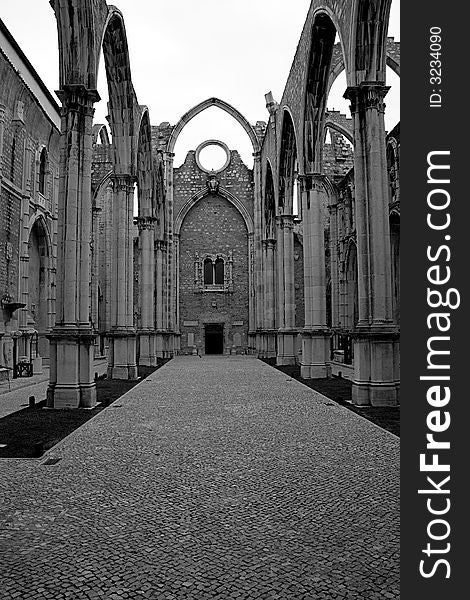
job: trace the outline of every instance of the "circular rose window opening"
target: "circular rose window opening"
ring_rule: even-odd
[[[200,169],[208,173],[214,172],[217,173],[223,171],[230,164],[230,150],[223,142],[216,140],[209,140],[203,143],[196,149],[196,161]]]

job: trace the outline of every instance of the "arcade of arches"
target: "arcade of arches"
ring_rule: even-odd
[[[302,378],[320,378],[340,375],[353,381],[353,403],[372,406],[396,405],[399,401],[399,271],[400,193],[398,177],[400,138],[398,125],[386,135],[384,121],[387,64],[399,73],[399,45],[386,36],[391,0],[312,0],[282,99],[266,94],[267,120],[251,125],[231,104],[213,97],[190,109],[176,125],[152,125],[148,109],[139,103],[132,82],[123,14],[103,0],[53,0],[60,41],[60,109],[37,77],[37,90],[28,88],[2,50],[0,54],[0,75],[10,85],[2,87],[0,99],[1,293],[3,318],[0,324],[0,363],[4,370],[20,359],[34,361],[34,370],[50,364],[49,407],[91,407],[97,402],[94,381],[97,361],[105,364],[109,378],[135,379],[138,365],[152,365],[176,354],[248,353],[275,359],[278,365],[300,364]],[[208,140],[189,153],[181,167],[174,167],[174,151],[179,135],[189,121],[211,106],[226,112],[243,127],[253,146],[254,168],[246,166],[238,152],[218,140]],[[98,100],[97,69],[103,52],[109,93],[109,125],[93,124],[93,104]],[[340,71],[345,70],[351,117],[327,109],[328,92]],[[198,156],[210,143],[221,147],[227,157],[218,170],[209,171]],[[21,60],[26,59],[13,40],[9,40]],[[31,340],[37,334],[38,341],[33,354]],[[134,215],[134,193],[138,209]]]

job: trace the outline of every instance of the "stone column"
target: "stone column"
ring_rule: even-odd
[[[338,270],[339,266],[338,253],[338,228],[337,221],[338,217],[337,204],[330,204],[329,208],[330,218],[330,239],[329,243],[330,249],[330,262],[331,284],[331,324],[333,328],[339,326],[339,279]]]
[[[295,299],[294,276],[294,247],[293,226],[294,216],[289,214],[285,214],[277,217],[278,223],[278,264],[280,269],[278,285],[279,293],[279,322],[278,337],[277,360],[277,365],[294,365],[296,361],[295,352],[295,343],[297,335],[297,331],[295,328]]]
[[[254,152],[254,159],[253,173],[254,197],[254,279],[253,283],[254,293],[254,297],[253,308],[255,312],[254,327],[256,332],[255,337],[255,348],[258,353],[262,350],[263,309],[263,276],[262,253],[261,238],[262,220],[261,209],[262,205],[261,190],[261,159],[260,152]]]
[[[391,281],[391,262],[388,205],[388,180],[387,173],[384,116],[385,105],[383,100],[389,88],[379,84],[363,82],[360,86],[348,88],[344,96],[350,100],[354,127],[355,155],[354,165],[356,221],[358,256],[358,290],[359,318],[354,335],[354,374],[352,395],[354,404],[380,406],[397,404],[399,383],[398,364],[398,331],[393,319]]]
[[[140,252],[141,259],[140,268],[140,295],[141,322],[139,332],[140,346],[139,365],[150,366],[156,366],[155,329],[155,254],[154,243],[155,223],[156,219],[153,217],[138,217],[137,220],[139,230]]]
[[[256,348],[257,341],[256,316],[256,283],[255,260],[255,243],[253,234],[248,234],[248,257],[249,279],[249,322],[248,326],[249,348]]]
[[[113,186],[112,229],[113,243],[111,287],[111,330],[109,334],[110,340],[110,353],[108,365],[108,377],[115,379],[137,379],[136,352],[136,333],[134,325],[133,308],[134,303],[133,294],[133,206],[135,177],[125,174],[113,174],[112,178]]]
[[[93,205],[92,214],[92,270],[90,292],[91,290],[91,320],[96,335],[94,347],[94,356],[95,358],[100,355],[99,335],[98,322],[99,317],[98,312],[99,308],[98,304],[99,258],[99,246],[100,242],[99,227],[99,216],[101,212],[101,208]]]
[[[323,378],[328,376],[329,354],[329,333],[326,322],[326,276],[323,207],[326,203],[326,191],[324,185],[324,177],[319,174],[301,176],[301,195],[303,219],[304,263],[305,315],[305,324],[302,334],[302,346],[301,377],[305,379]]]
[[[173,354],[179,354],[181,346],[180,314],[179,296],[180,294],[180,234],[173,233],[174,263],[174,283],[173,281],[174,289],[174,326],[173,349]]]
[[[91,254],[90,250],[91,234],[91,181],[93,105],[99,98],[98,93],[78,85],[64,87],[59,94],[62,102],[60,156],[60,173],[58,207],[57,305],[56,324],[50,336],[50,381],[47,396],[48,407],[61,408],[93,407],[96,402],[93,354],[94,335],[90,322],[90,304]]]
[[[176,331],[176,289],[177,283],[176,279],[177,275],[176,270],[176,250],[173,241],[174,215],[174,186],[173,182],[174,174],[173,169],[174,157],[174,153],[165,153],[166,177],[166,188],[167,192],[166,199],[166,225],[167,255],[166,286],[165,286],[167,298],[166,303],[166,314],[167,342],[165,352],[167,357],[173,356],[175,344],[175,334],[179,335],[179,331]]]
[[[164,250],[165,242],[161,240],[157,240],[155,243],[156,265],[155,282],[155,312],[156,334],[156,358],[164,358],[164,295],[163,291],[164,287]]]
[[[276,348],[275,311],[275,252],[276,240],[271,238],[262,241],[265,249],[264,292],[264,326],[266,339],[265,342],[265,351],[266,357],[272,357],[276,356]]]

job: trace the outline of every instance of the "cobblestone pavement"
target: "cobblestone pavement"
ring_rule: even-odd
[[[379,600],[399,598],[399,472],[399,439],[256,359],[246,357],[218,358],[183,357],[174,359],[38,460],[5,460],[1,461],[0,599],[160,599],[229,600],[318,599]],[[57,465],[45,466],[46,458],[61,458]]]

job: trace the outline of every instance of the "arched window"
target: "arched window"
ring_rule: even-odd
[[[47,153],[44,147],[40,155],[39,178],[39,191],[44,197],[45,193],[46,181],[47,159]]]
[[[216,259],[214,268],[215,274],[214,280],[216,285],[223,285],[224,283],[224,260],[220,257]]]
[[[10,163],[10,181],[14,182],[15,172],[16,147],[17,142],[16,141],[16,136],[14,136],[12,140],[11,158]]]
[[[214,268],[212,259],[208,258],[207,257],[204,261],[204,285],[212,285],[214,282]]]
[[[219,257],[214,261],[210,258],[206,258],[204,261],[204,285],[214,285],[212,284],[223,286],[224,284],[224,260]]]
[[[233,258],[230,251],[228,255],[216,253],[217,254],[206,254],[200,257],[196,254],[195,267],[195,288],[200,292],[216,292],[233,293]]]

